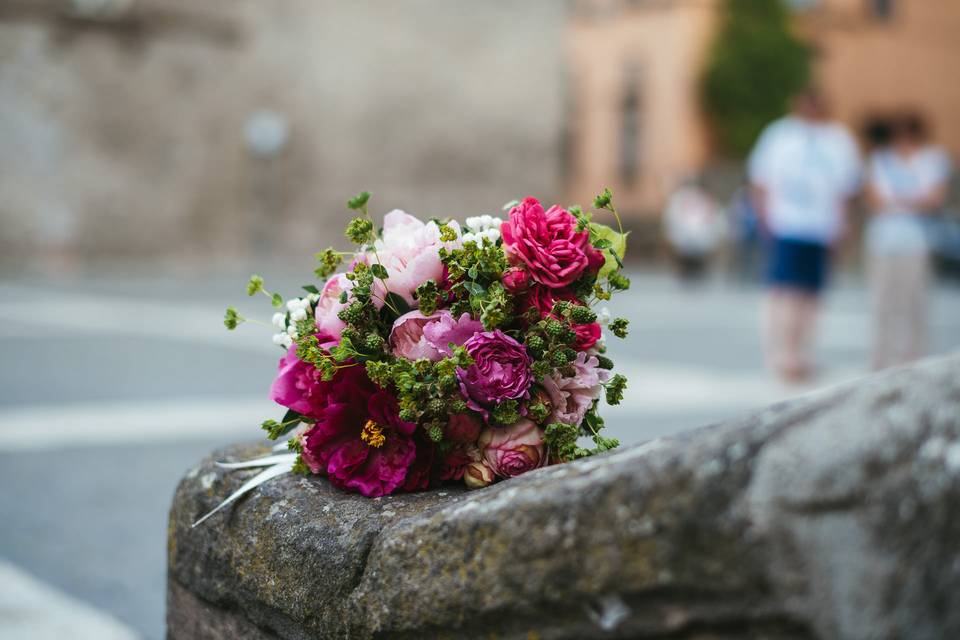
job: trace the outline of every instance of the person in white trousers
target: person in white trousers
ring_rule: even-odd
[[[895,119],[891,126],[892,143],[873,152],[868,163],[866,197],[872,213],[866,236],[867,265],[873,308],[873,367],[877,370],[911,361],[922,356],[926,350],[927,319],[931,273],[929,219],[945,204],[951,168],[948,157],[941,149],[927,143],[924,122],[918,115],[908,114]]]

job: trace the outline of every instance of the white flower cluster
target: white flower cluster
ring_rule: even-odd
[[[483,216],[468,217],[465,222],[471,231],[462,235],[462,242],[473,241],[482,244],[483,239],[488,239],[492,244],[501,238],[500,227],[503,222],[502,219],[488,215],[481,215]]]
[[[275,334],[272,340],[274,344],[289,348],[297,337],[297,322],[307,318],[312,311],[312,307],[320,297],[316,294],[310,294],[304,298],[293,298],[286,302],[287,313],[279,312],[275,313],[272,318],[272,324],[281,331]]]

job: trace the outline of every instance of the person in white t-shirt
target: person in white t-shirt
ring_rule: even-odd
[[[681,278],[685,280],[693,280],[700,277],[722,241],[725,229],[719,206],[714,199],[703,187],[699,178],[692,178],[685,181],[669,198],[663,217],[664,233],[669,244]]]
[[[892,127],[892,144],[874,151],[869,160],[867,172],[867,199],[873,213],[865,238],[874,317],[873,366],[877,369],[908,362],[924,354],[930,273],[930,252],[927,221],[943,204],[946,198],[951,168],[948,156],[939,148],[926,144],[925,127],[921,117],[910,114],[895,120]]]
[[[792,113],[768,125],[761,135],[750,156],[747,169],[760,218],[769,240],[766,280],[770,291],[767,308],[768,360],[771,367],[785,380],[798,381],[807,377],[811,370],[808,353],[812,340],[820,294],[826,283],[832,249],[843,233],[847,203],[858,191],[860,179],[860,156],[855,140],[845,127],[830,120],[823,100],[815,89],[809,88],[794,97]]]

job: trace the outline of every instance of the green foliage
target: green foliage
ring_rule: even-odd
[[[363,191],[348,200],[347,207],[352,210],[357,210],[366,211],[367,204],[371,196],[371,192]]]
[[[610,405],[618,405],[622,400],[624,391],[627,385],[627,378],[621,374],[616,374],[608,382],[604,384],[605,388],[606,401]]]
[[[355,217],[349,222],[345,231],[346,236],[352,243],[360,245],[374,241],[374,229],[373,222],[367,217]]]
[[[605,262],[598,275],[602,277],[608,276],[623,266],[623,261],[625,254],[629,232],[625,233],[620,233],[608,226],[596,223],[590,223],[589,226],[591,243],[594,247],[602,250],[605,257]]]
[[[334,273],[343,261],[343,255],[332,248],[328,248],[315,254],[317,265],[314,272],[318,279],[324,280]],[[317,293],[317,291],[312,292]]]
[[[609,327],[612,333],[619,338],[625,338],[627,334],[629,321],[625,318],[619,317],[611,320]]]
[[[232,307],[228,307],[225,312],[224,323],[225,327],[229,330],[234,330],[241,323],[245,321],[245,318],[239,314],[236,308]]]
[[[249,280],[247,286],[246,290],[248,296],[252,296],[263,289],[264,280],[261,276],[257,275],[252,275]]]
[[[786,112],[789,98],[809,81],[812,51],[790,31],[788,9],[781,0],[725,0],[724,20],[711,52],[702,83],[703,101],[721,144],[726,151],[737,157],[746,156],[764,125]]]

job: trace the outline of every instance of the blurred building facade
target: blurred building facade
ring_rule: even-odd
[[[3,0],[0,4],[0,216],[0,254],[7,265],[68,253],[78,259],[228,258],[256,253],[298,256],[342,241],[346,199],[363,188],[375,192],[372,207],[379,213],[396,206],[425,217],[495,212],[503,202],[528,194],[556,197],[562,71],[559,38],[566,7],[551,0],[497,0],[493,2],[270,0]]]
[[[622,210],[634,217],[658,215],[668,193],[686,178],[701,172],[716,158],[704,116],[699,107],[699,83],[723,5],[723,0],[575,0],[567,29],[568,79],[563,170],[568,201],[587,202],[596,183],[612,183]],[[795,11],[796,30],[815,48],[814,74],[839,118],[859,133],[872,118],[903,109],[917,110],[929,120],[935,138],[956,157],[960,157],[960,84],[956,80],[960,57],[960,3],[953,0],[789,0]]]
[[[491,2],[274,0],[5,0],[0,3],[0,217],[0,255],[7,264],[66,252],[80,258],[233,257],[255,253],[292,254],[338,242],[346,196],[365,188],[375,191],[374,208],[398,206],[425,217],[489,212],[504,201],[528,194],[586,204],[603,185],[612,186],[623,213],[636,219],[657,214],[677,183],[711,165],[717,157],[699,103],[699,83],[723,5],[722,0],[501,0]],[[895,109],[914,108],[929,117],[938,141],[960,157],[960,89],[954,69],[960,60],[960,3],[953,0],[793,0],[797,29],[817,48],[816,71],[840,117],[858,131],[867,119]]]

